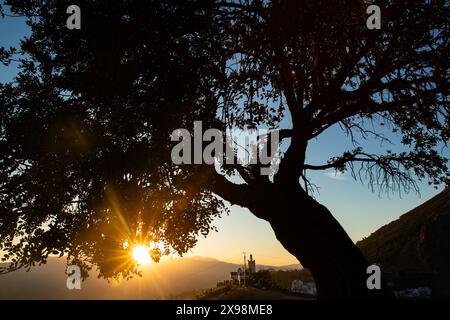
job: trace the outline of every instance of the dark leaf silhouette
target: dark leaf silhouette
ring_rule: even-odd
[[[82,29],[69,31],[65,26],[67,1],[26,2],[9,0],[13,14],[26,16],[32,31],[16,50],[3,48],[0,52],[1,63],[18,63],[21,70],[13,82],[0,85],[0,241],[6,257],[14,259],[8,271],[46,261],[49,254],[64,254],[85,269],[96,266],[103,277],[130,276],[137,271],[125,243],[153,242],[164,246],[150,253],[155,261],[173,249],[181,255],[194,246],[198,236],[210,233],[212,220],[227,211],[225,201],[248,208],[253,214],[271,223],[278,240],[314,275],[320,297],[386,298],[391,296],[388,289],[369,291],[366,286],[366,260],[328,210],[311,197],[312,185],[307,172],[332,168],[348,172],[382,191],[416,189],[416,179],[428,179],[433,184],[448,183],[447,161],[438,148],[449,140],[448,71],[448,1],[377,1],[382,10],[382,30],[369,30],[366,26],[366,2],[354,0],[336,1],[146,1],[78,1],[82,14]],[[202,121],[204,129],[249,128],[262,127],[280,129],[280,138],[290,142],[274,177],[261,176],[257,165],[225,165],[221,175],[211,165],[174,165],[171,159],[171,132],[178,128],[192,129],[194,121]],[[333,126],[340,126],[358,146],[319,164],[304,163],[308,143]],[[388,140],[382,125],[400,134],[406,151],[375,154],[364,149],[364,139]],[[236,176],[243,182],[238,185],[224,175]]]

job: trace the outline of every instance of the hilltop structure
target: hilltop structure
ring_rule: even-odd
[[[250,254],[250,260],[248,260],[248,269],[249,273],[255,273],[256,271],[256,262],[257,261],[253,260],[252,254]]]
[[[248,264],[248,269],[247,267],[244,262],[244,264],[244,268],[239,268],[235,271],[230,272],[230,279],[232,283],[240,286],[240,285],[244,284],[251,274],[256,272],[256,262],[253,258],[252,254],[250,254],[250,260],[246,261]],[[244,261],[245,262],[246,259],[244,259]]]

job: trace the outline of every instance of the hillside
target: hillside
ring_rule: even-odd
[[[70,290],[66,289],[65,258],[50,257],[46,265],[34,268],[29,272],[21,270],[5,275],[0,275],[0,299],[165,299],[174,294],[179,294],[184,292],[215,287],[217,282],[228,279],[230,272],[236,270],[240,265],[228,263],[210,258],[199,257],[166,259],[161,262],[142,267],[142,277],[136,277],[128,281],[112,281],[108,283],[105,279],[97,279],[95,271],[91,272],[89,277],[82,285],[81,290]],[[263,268],[288,269],[293,266],[280,267],[261,266]]]
[[[369,260],[379,264],[385,274],[406,275],[415,275],[418,281],[426,282],[440,292],[445,291],[447,296],[450,286],[450,282],[447,274],[450,269],[450,188],[447,188],[436,196],[401,216],[396,220],[382,227],[373,233],[369,237],[358,242],[357,244]]]
[[[215,288],[205,292],[197,299],[204,300],[312,300],[316,299],[313,296],[297,294],[286,292],[284,292],[277,290],[256,288],[254,287],[226,287],[222,288]]]

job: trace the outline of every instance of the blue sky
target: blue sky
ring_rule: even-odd
[[[389,196],[373,192],[365,185],[355,181],[348,175],[334,175],[332,170],[324,172],[320,171],[311,173],[312,181],[319,186],[321,192],[315,194],[317,200],[329,208],[354,241],[360,240],[383,225],[397,218],[404,213],[437,194],[443,187],[436,190],[425,183],[419,183],[421,197],[414,193],[405,194],[400,197],[396,193]],[[219,231],[199,240],[198,244],[188,255],[210,256],[222,260],[240,263],[242,259],[242,252],[253,253],[258,263],[280,265],[296,262],[295,258],[288,254],[277,241],[268,223],[253,216],[248,210],[233,206],[230,215],[214,221]],[[355,148],[342,131],[336,126],[327,130],[317,140],[312,141],[308,149],[307,159],[310,164],[323,164],[331,156],[340,154],[344,151]],[[16,46],[21,38],[29,33],[23,18],[0,18],[0,46]],[[10,81],[17,71],[15,63],[8,67],[0,65],[0,82]],[[376,152],[382,150],[378,142],[362,142],[369,152]],[[401,150],[396,142],[390,148],[393,152]],[[393,141],[398,142],[398,137],[389,134]],[[444,153],[449,154],[447,149]]]
[[[24,18],[7,18],[9,17],[1,18],[0,16],[0,47],[8,48],[11,46],[16,46],[20,43],[20,39],[29,34],[28,28],[25,24]],[[0,63],[0,82],[10,81],[18,71],[16,67],[13,62],[11,66],[7,67]]]

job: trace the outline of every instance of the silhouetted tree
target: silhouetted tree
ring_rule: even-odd
[[[312,186],[308,178],[309,170],[348,170],[355,178],[368,179],[368,184],[384,190],[417,189],[416,180],[428,178],[432,184],[448,183],[447,159],[436,150],[449,139],[448,72],[448,4],[444,1],[378,1],[382,14],[381,30],[369,30],[366,25],[368,3],[360,0],[330,1],[120,1],[77,1],[82,11],[82,30],[68,30],[65,26],[69,1],[24,2],[10,0],[13,13],[27,17],[33,32],[15,49],[2,49],[0,57],[4,63],[19,63],[20,71],[15,80],[0,86],[0,201],[0,247],[13,262],[6,271],[45,262],[49,254],[64,254],[87,269],[95,264],[103,276],[128,276],[135,271],[134,262],[129,259],[129,247],[135,242],[163,242],[166,249],[156,248],[152,251],[154,260],[171,249],[181,254],[193,247],[199,234],[207,235],[212,228],[211,222],[228,208],[223,200],[247,208],[256,216],[269,222],[281,244],[312,272],[321,298],[366,298],[391,297],[389,290],[367,290],[366,283],[368,262],[329,211],[311,196]],[[262,177],[258,165],[223,165],[221,175],[210,165],[174,165],[170,157],[173,145],[170,135],[175,128],[191,128],[196,120],[203,120],[203,128],[245,128],[264,127],[279,129],[281,140],[287,142],[277,174]],[[305,163],[308,143],[332,126],[340,126],[357,146],[318,165]],[[387,151],[374,154],[364,149],[364,139],[388,140],[387,129],[380,130],[382,124],[401,136],[406,152]]]

